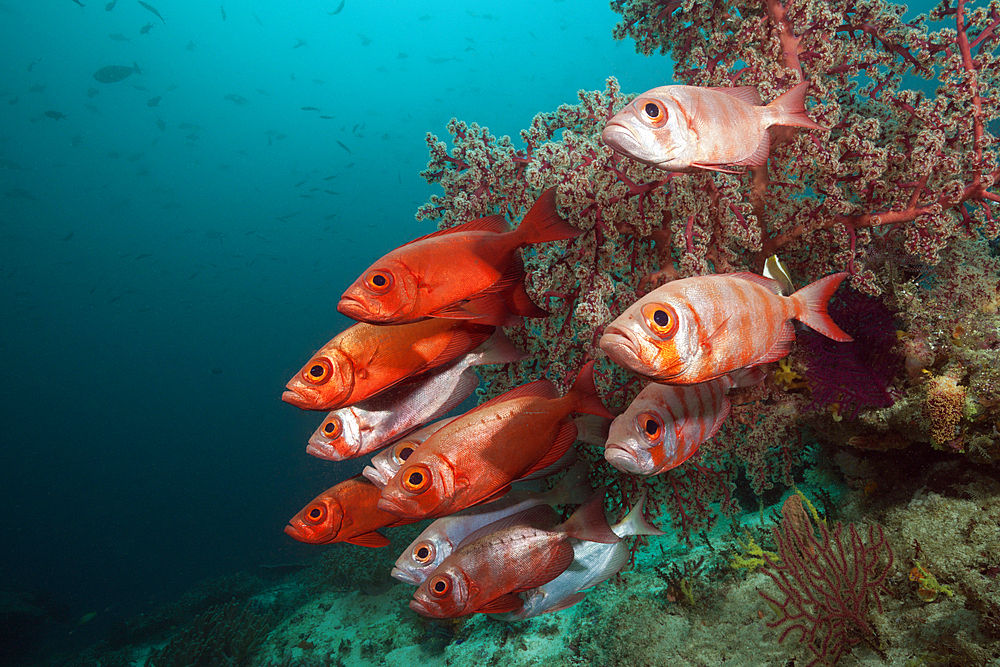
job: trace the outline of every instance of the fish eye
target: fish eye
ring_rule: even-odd
[[[393,284],[393,278],[391,273],[381,270],[374,270],[365,275],[364,279],[365,285],[369,290],[379,295],[387,293],[391,288]]]
[[[403,442],[396,445],[393,452],[393,458],[400,463],[405,462],[415,450],[414,445],[410,442]]]
[[[638,103],[646,120],[656,127],[660,127],[664,125],[668,116],[666,108],[660,102],[647,99]]]
[[[433,544],[430,542],[422,542],[416,546],[413,552],[413,559],[421,565],[425,565],[429,563],[434,559],[435,551]]]
[[[654,413],[645,412],[636,417],[636,421],[646,440],[651,443],[655,443],[661,438],[663,431],[663,424],[661,418]]]
[[[327,512],[325,506],[321,504],[316,504],[306,508],[304,515],[304,517],[307,523],[314,525],[321,523],[326,519]]]
[[[429,470],[425,465],[419,464],[410,467],[403,471],[401,479],[403,488],[407,491],[414,494],[419,494],[424,492],[430,487],[431,481],[431,475]]]
[[[437,575],[430,580],[429,585],[429,590],[432,595],[437,598],[442,598],[448,595],[452,588],[451,579],[443,575]]]
[[[342,429],[340,417],[332,417],[323,426],[323,434],[330,438],[336,438],[340,436]]]
[[[302,379],[311,384],[318,385],[325,383],[329,378],[332,373],[332,367],[329,361],[323,358],[316,358],[308,365],[302,374]]]
[[[641,311],[646,324],[651,331],[656,335],[662,338],[670,338],[676,331],[678,326],[676,313],[671,305],[651,303],[644,306]]]

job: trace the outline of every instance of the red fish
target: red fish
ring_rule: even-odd
[[[593,361],[584,366],[570,391],[561,398],[552,382],[541,380],[515,388],[458,417],[431,436],[407,459],[405,464],[383,489],[379,507],[391,513],[414,518],[437,517],[501,497],[509,490],[512,482],[544,468],[563,456],[577,437],[577,427],[569,415],[575,411],[606,417],[612,416],[601,402],[593,382]]]
[[[327,544],[337,542],[346,542],[367,547],[382,547],[389,544],[389,539],[376,531],[381,528],[405,525],[413,521],[380,511],[376,506],[380,490],[362,476],[354,476],[323,492],[292,518],[284,531],[298,541],[310,544]]]
[[[564,523],[547,530],[536,526],[546,525],[552,509],[544,505],[494,523],[472,534],[460,548],[448,557],[415,592],[409,607],[423,616],[434,618],[452,618],[473,613],[502,613],[519,610],[525,602],[516,594],[542,585],[554,579],[568,568],[574,557],[574,550],[568,538],[611,544],[621,541],[608,525],[604,512],[604,490],[596,494]]]
[[[478,347],[493,334],[495,327],[459,320],[430,319],[415,323],[393,326],[377,326],[361,323],[351,326],[328,342],[287,384],[281,399],[304,410],[331,410],[364,400],[406,379],[448,363]]]
[[[733,371],[777,360],[788,354],[795,337],[794,318],[836,341],[851,341],[851,337],[842,331],[827,314],[827,302],[848,273],[833,274],[804,287],[788,297],[781,296],[779,282],[749,272],[676,279],[654,290],[635,303],[604,329],[599,345],[615,363],[658,382],[669,384],[690,384],[707,381]]]
[[[516,230],[509,231],[503,216],[497,215],[477,219],[456,227],[436,232],[413,241],[392,251],[373,264],[344,294],[338,306],[339,312],[356,320],[382,324],[412,322],[428,317],[468,319],[490,324],[506,324],[510,315],[541,316],[545,314],[530,301],[523,287],[524,272],[519,249],[525,245],[572,238],[582,233],[559,216],[555,202],[555,187],[541,194]]]
[[[803,127],[816,130],[826,130],[806,116],[803,99],[809,82],[802,82],[764,107],[754,87],[710,88],[679,85],[662,86],[643,93],[608,121],[601,138],[612,149],[633,159],[667,171],[725,170],[720,167],[727,165],[759,166],[766,163],[769,153],[769,127],[774,125]]]

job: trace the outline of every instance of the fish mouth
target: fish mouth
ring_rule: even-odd
[[[292,524],[285,525],[284,532],[298,541],[302,542],[306,542],[307,538],[302,531]]]
[[[377,508],[385,512],[404,518],[409,518],[409,514],[405,510],[396,500],[387,497],[383,495],[377,502]]]
[[[335,449],[328,445],[322,444],[317,444],[309,443],[306,448],[307,453],[313,456],[321,459],[335,461],[340,460]]]
[[[337,308],[338,312],[352,319],[359,321],[372,321],[372,314],[368,308],[359,300],[350,296],[344,295],[339,302]]]
[[[362,472],[363,476],[373,483],[376,486],[383,489],[388,483],[391,478],[386,476],[381,470],[371,466],[366,466]]]
[[[434,613],[421,601],[417,599],[414,599],[409,602],[409,607],[419,615],[430,618],[439,618],[440,616]]]
[[[390,573],[392,577],[405,583],[413,585],[418,585],[424,581],[419,579],[412,573],[394,566]]]
[[[642,145],[633,130],[627,125],[616,122],[612,120],[605,127],[601,134],[601,138],[604,143],[616,151],[630,157],[635,157],[641,149]]]
[[[599,341],[599,347],[614,361],[620,363],[620,358],[631,358],[638,359],[640,346],[630,335],[628,331],[614,326],[610,326],[606,328]]]
[[[626,473],[644,475],[648,474],[648,468],[644,467],[639,459],[640,457],[632,450],[619,445],[609,444],[605,450],[605,459],[614,467]]]
[[[302,409],[311,409],[311,407],[303,396],[293,390],[287,390],[282,393],[281,399],[285,402]]]

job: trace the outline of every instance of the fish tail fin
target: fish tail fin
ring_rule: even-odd
[[[805,95],[809,85],[809,81],[803,81],[768,104],[767,107],[776,110],[778,116],[776,124],[786,126],[802,127],[811,129],[828,131],[828,129],[814,122],[806,113],[804,105]]]
[[[833,340],[840,342],[849,342],[854,339],[838,327],[830,317],[827,311],[829,301],[840,284],[849,275],[846,271],[824,277],[800,289],[789,297],[793,301],[795,309],[795,319]]]
[[[133,61],[133,71],[141,75],[143,73],[142,72],[136,61]]]
[[[604,503],[606,487],[601,487],[591,496],[589,500],[577,509],[567,521],[553,530],[563,532],[570,537],[586,541],[614,544],[621,540],[611,529],[605,516]]]
[[[574,411],[613,419],[614,415],[607,409],[601,400],[594,381],[594,360],[584,365],[567,395],[572,397]]]
[[[519,236],[522,245],[546,242],[574,238],[580,235],[583,231],[569,224],[559,213],[556,206],[556,187],[551,187],[542,193],[522,220],[516,231]]]
[[[622,537],[637,535],[665,535],[665,532],[657,528],[646,520],[644,513],[644,506],[646,498],[646,490],[644,489],[635,505],[631,509],[622,521],[617,526]]]

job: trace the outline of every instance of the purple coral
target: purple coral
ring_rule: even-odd
[[[903,358],[897,351],[896,327],[893,314],[879,298],[851,290],[840,290],[830,302],[828,312],[837,325],[855,339],[851,342],[836,342],[812,330],[802,333],[797,340],[806,363],[804,374],[811,391],[811,407],[821,407],[836,404],[840,415],[853,419],[862,408],[882,408],[891,406],[896,401],[890,388],[903,366]]]

